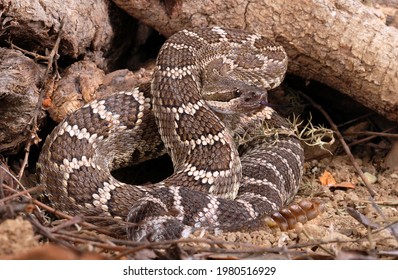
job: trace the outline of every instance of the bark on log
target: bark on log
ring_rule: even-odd
[[[108,0],[89,0],[85,1],[77,0],[66,1],[62,0],[0,0],[0,42],[8,40],[26,50],[43,54],[47,50],[51,50],[59,33],[61,32],[61,41],[59,51],[59,55],[69,57],[64,59],[73,59],[85,57],[93,61],[102,69],[113,68],[107,64],[116,62],[125,50],[131,45],[133,40],[124,40],[126,33],[133,34],[134,25],[133,20]],[[1,43],[3,47],[8,45]]]
[[[33,60],[25,56],[19,51],[2,48],[0,48],[0,152],[4,151],[15,152],[17,147],[22,143],[29,140],[28,127],[32,120],[35,113],[35,109],[38,101],[40,84],[43,78],[45,67],[35,63]],[[44,117],[44,112],[39,112],[39,119]]]
[[[136,72],[132,72],[126,69],[116,71],[106,74],[91,61],[78,61],[65,70],[61,79],[55,83],[55,90],[45,99],[46,109],[54,121],[59,122],[72,112],[76,110],[92,100],[108,96],[116,92],[130,90],[138,85],[145,83],[149,83],[153,72],[154,65],[149,66],[147,70],[143,68]]]
[[[50,93],[50,96],[46,96],[44,104],[52,119],[57,122],[61,121],[69,114],[95,98],[95,92],[103,80],[105,75],[103,71],[97,67],[95,63],[90,61],[86,61],[79,61],[66,68],[61,79],[55,83],[55,91]]]
[[[290,1],[259,0],[199,1],[189,0],[185,1],[133,0],[113,0],[117,5],[125,10],[131,15],[147,24],[166,36],[169,36],[179,30],[194,26],[206,26],[217,25],[252,30],[270,37],[281,43],[287,51],[290,59],[289,72],[307,79],[311,79],[321,82],[350,96],[359,102],[392,120],[398,121],[398,30],[385,25],[374,9],[365,6],[356,0],[316,0]],[[165,6],[164,2],[175,4]]]

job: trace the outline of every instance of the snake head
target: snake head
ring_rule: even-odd
[[[252,113],[258,111],[262,109],[268,105],[268,95],[266,90],[256,86],[240,83],[233,83],[227,85],[221,90],[219,90],[210,94],[206,94],[203,96],[205,100],[211,109],[217,113],[229,115],[233,114],[242,113],[247,114]]]

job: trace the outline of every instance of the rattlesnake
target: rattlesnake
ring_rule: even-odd
[[[105,99],[93,101],[67,117],[47,138],[38,162],[41,184],[45,186],[48,196],[56,208],[71,214],[83,213],[87,216],[111,217],[116,220],[127,219],[129,238],[136,240],[157,240],[177,238],[187,235],[196,229],[223,230],[227,231],[262,227],[267,220],[267,215],[287,204],[295,195],[301,179],[303,163],[303,151],[298,139],[291,132],[290,124],[267,106],[267,91],[279,85],[283,80],[287,66],[287,56],[282,47],[262,36],[245,31],[214,27],[198,29],[184,30],[172,35],[161,48],[150,89],[141,87],[117,93]],[[165,152],[169,153],[173,162],[174,174],[163,181],[152,185],[133,186],[117,181],[109,171],[133,162],[137,163]],[[290,207],[285,216],[289,218],[309,216],[311,211],[304,205]],[[267,137],[259,137],[253,132],[257,127],[277,128],[289,132]],[[249,132],[255,135],[237,150],[233,136],[243,137]]]

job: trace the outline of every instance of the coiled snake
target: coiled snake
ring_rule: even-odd
[[[268,215],[290,202],[297,190],[301,179],[303,163],[303,151],[297,138],[291,133],[282,133],[277,137],[273,136],[253,137],[240,147],[236,147],[233,137],[256,133],[257,127],[277,128],[288,132],[292,130],[286,121],[267,106],[267,91],[279,85],[283,80],[287,66],[287,57],[283,48],[264,37],[244,31],[214,27],[180,31],[169,38],[160,50],[150,90],[138,87],[126,92],[119,92],[106,99],[93,101],[67,117],[46,139],[38,164],[41,182],[46,188],[47,194],[56,208],[71,214],[83,213],[88,216],[101,216],[127,220],[130,225],[127,230],[129,237],[134,240],[158,240],[184,237],[196,229],[222,230],[229,231],[258,228],[266,224]],[[133,162],[137,163],[160,154],[167,150],[173,162],[174,174],[163,181],[152,185],[134,186],[117,181],[109,171]],[[286,218],[309,216],[311,205],[292,206],[285,211]],[[282,216],[274,215],[275,219]]]

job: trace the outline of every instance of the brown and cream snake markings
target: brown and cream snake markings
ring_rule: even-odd
[[[244,31],[214,27],[180,31],[169,38],[160,50],[150,90],[138,87],[125,92],[120,92],[102,100],[95,100],[67,117],[47,138],[39,160],[40,180],[55,207],[70,214],[128,219],[129,225],[127,231],[130,239],[153,241],[185,237],[198,228],[215,232],[257,229],[266,226],[273,219],[284,229],[303,219],[312,218],[321,207],[315,202],[295,204],[283,209],[292,199],[296,193],[300,183],[303,165],[303,151],[299,141],[291,132],[275,136],[254,137],[237,148],[233,137],[254,133],[260,125],[290,131],[290,124],[267,105],[267,91],[279,85],[283,80],[287,66],[287,56],[282,47],[261,36]],[[173,161],[174,174],[163,181],[152,185],[134,186],[118,181],[110,174],[110,170],[158,156],[166,151]]]

